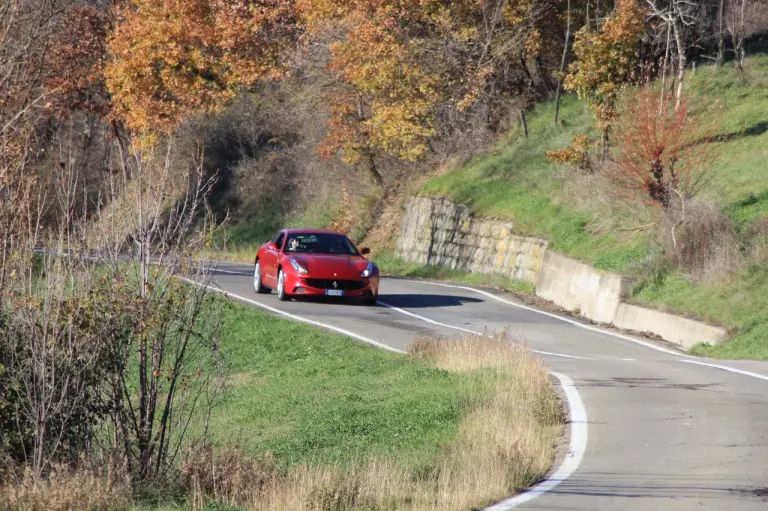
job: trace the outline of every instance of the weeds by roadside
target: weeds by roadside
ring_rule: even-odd
[[[0,511],[18,510],[33,511],[69,511],[75,509],[82,509],[106,511],[115,511],[127,509],[130,503],[130,490],[120,481],[115,481],[115,475],[110,472],[104,473],[84,470],[74,471],[63,465],[58,465],[53,468],[49,477],[43,480],[36,477],[29,469],[19,476],[9,478],[8,482],[0,487]]]

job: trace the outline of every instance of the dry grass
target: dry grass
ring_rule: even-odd
[[[751,258],[757,263],[763,263],[768,262],[768,217],[761,220],[755,221],[747,232],[747,237],[751,251]]]
[[[536,482],[549,468],[564,419],[563,409],[550,383],[545,365],[524,345],[503,333],[466,336],[459,339],[433,338],[418,340],[410,349],[410,355],[442,370],[464,373],[470,390],[465,413],[454,441],[444,447],[438,459],[428,466],[415,472],[398,460],[381,458],[362,460],[354,466],[297,466],[286,473],[278,471],[269,459],[253,460],[245,458],[236,450],[202,452],[182,467],[183,483],[190,492],[194,506],[199,509],[210,499],[227,504],[262,510],[300,509],[304,510],[383,509],[453,510],[477,508],[507,496]]]
[[[130,492],[123,485],[113,482],[111,475],[85,471],[72,471],[63,466],[54,468],[49,477],[43,480],[37,480],[28,472],[0,487],[0,510],[50,511],[91,510],[107,511],[128,509],[130,505]]]
[[[377,211],[373,212],[372,224],[362,242],[372,248],[373,252],[377,254],[394,250],[396,239],[399,234],[404,212],[404,206],[408,198],[415,194],[419,187],[436,175],[439,175],[458,165],[461,160],[456,155],[439,166],[432,172],[425,171],[421,172],[413,172],[404,176],[392,183],[386,193],[380,200]]]
[[[708,203],[694,202],[686,207],[687,211],[683,220],[675,229],[675,235],[677,246],[673,246],[671,232],[673,223],[668,219],[662,226],[665,232],[662,233],[667,259],[694,282],[711,281],[740,269],[745,262],[740,250],[738,236],[732,221],[716,207]]]
[[[590,234],[601,235],[617,231],[628,237],[640,236],[647,231],[641,228],[655,221],[653,209],[637,201],[628,201],[620,198],[616,185],[606,177],[614,163],[610,161],[596,161],[590,164],[593,171],[589,172],[570,166],[561,165],[556,168],[556,175],[563,183],[566,200],[575,210],[588,213],[590,220],[585,229]],[[595,159],[593,153],[590,158]]]

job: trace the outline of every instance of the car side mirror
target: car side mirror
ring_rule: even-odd
[[[368,247],[363,247],[360,252],[361,252],[362,255],[366,255],[370,254],[371,251],[370,250]]]

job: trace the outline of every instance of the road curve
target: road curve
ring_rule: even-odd
[[[213,271],[213,285],[220,290],[275,309],[363,337],[401,351],[414,339],[425,334],[455,335],[459,330],[503,329],[522,334],[533,349],[539,352],[553,371],[571,377],[581,397],[588,420],[587,447],[575,472],[566,480],[534,499],[515,505],[515,509],[563,510],[687,510],[738,511],[768,510],[768,362],[725,362],[689,357],[674,350],[589,327],[573,320],[529,309],[510,296],[481,289],[410,280],[382,278],[378,308],[331,303],[279,302],[275,295],[257,295],[252,291],[251,266],[221,263]]]

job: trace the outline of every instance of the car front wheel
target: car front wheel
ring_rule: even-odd
[[[282,269],[278,270],[277,292],[279,301],[287,301],[289,298],[285,290],[285,278],[284,273]]]
[[[253,283],[254,289],[257,293],[262,294],[269,294],[272,290],[263,284],[262,277],[262,273],[261,268],[260,261],[256,261],[254,271]]]

